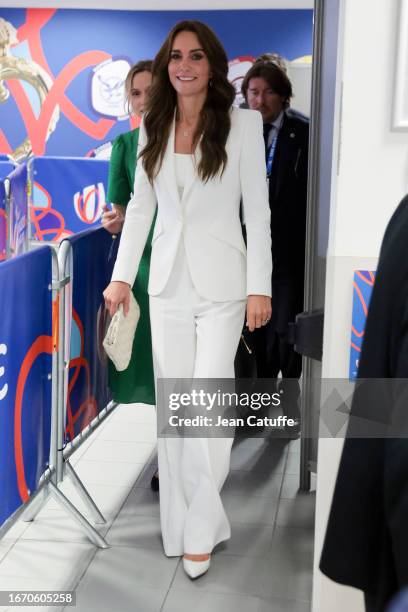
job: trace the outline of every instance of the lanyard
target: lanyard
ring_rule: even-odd
[[[279,131],[275,129],[276,133],[273,138],[272,142],[268,150],[266,164],[266,172],[268,179],[271,175],[273,162],[275,154],[277,143],[278,135]]]

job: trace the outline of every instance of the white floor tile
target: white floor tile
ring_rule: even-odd
[[[155,549],[163,551],[160,522],[159,516],[148,516],[136,514],[128,509],[124,509],[119,514],[108,531],[106,538],[109,545]]]
[[[280,499],[278,513],[276,519],[276,525],[283,527],[292,527],[308,529],[314,530],[315,514],[315,494],[301,493],[292,499]]]
[[[109,485],[124,486],[131,488],[134,486],[141,473],[145,467],[143,463],[114,462],[100,461],[88,461],[83,458],[75,465],[75,470],[85,486],[93,484],[109,486]]]
[[[177,590],[172,588],[167,597],[163,608],[163,612],[239,612],[259,612],[260,599],[256,597],[230,594],[224,594],[208,592],[200,592],[199,598],[195,591],[187,591]]]
[[[160,612],[167,593],[167,589],[157,589],[140,586],[136,581],[130,580],[127,582],[115,578],[115,582],[111,581],[108,568],[106,576],[97,578],[89,584],[77,591],[77,603],[75,608],[65,608],[65,612],[114,612]]]
[[[239,495],[244,493],[245,495],[259,497],[269,497],[274,499],[278,499],[280,494],[282,483],[283,473],[271,473],[240,470],[231,470],[223,487],[223,493],[227,493]]]
[[[2,590],[22,589],[29,590],[33,588],[39,590],[68,589],[73,588],[94,555],[96,548],[91,544],[65,542],[64,544],[56,542],[29,541],[25,540],[16,543],[0,564],[0,583]]]
[[[272,543],[271,551],[264,566],[263,574],[263,596],[268,597],[278,597],[299,600],[310,601],[312,594],[312,577],[314,537],[312,530],[276,527]]]
[[[121,510],[121,512],[131,512],[137,515],[154,516],[160,516],[159,494],[149,488],[141,487],[135,487],[131,492]]]
[[[149,443],[122,441],[113,441],[96,439],[89,449],[84,453],[83,458],[87,460],[117,462],[146,463],[155,447],[155,443]]]
[[[171,589],[194,592],[198,600],[203,592],[230,594],[236,595],[238,594],[249,595],[257,597],[262,591],[262,571],[265,564],[265,559],[237,556],[232,556],[213,554],[209,571],[197,580],[193,581],[187,577],[181,564],[178,566],[176,575]]]
[[[113,419],[135,423],[155,424],[157,421],[156,411],[155,406],[143,404],[120,404],[112,416]]]
[[[106,519],[115,517],[123,504],[129,493],[128,487],[108,485],[100,485],[90,484],[86,487],[88,492],[104,517]],[[82,500],[77,491],[69,480],[65,480],[61,486],[61,490],[64,494],[79,511],[87,517],[91,516],[90,511]],[[45,507],[43,511],[45,515],[51,515],[55,509],[59,511],[64,508],[56,499],[51,498]]]
[[[237,555],[253,557],[264,557],[270,552],[274,527],[273,525],[262,525],[255,523],[251,523],[231,522],[231,538],[217,546],[216,550],[218,555]]]
[[[289,453],[293,453],[300,454],[301,450],[301,440],[299,437],[298,439],[290,441],[288,445],[288,451]]]
[[[292,599],[288,599],[278,598],[273,597],[268,599],[263,599],[257,612],[311,612],[311,601],[301,601]]]
[[[264,497],[254,497],[243,495],[232,495],[222,493],[221,497],[228,517],[233,522],[241,522],[249,524],[266,525],[274,525],[278,504],[278,500]]]
[[[0,542],[0,562],[3,560],[13,546],[15,542],[12,540],[6,540],[2,539]]]
[[[129,423],[128,421],[116,420],[105,427],[98,437],[98,440],[127,441],[134,442],[142,442],[154,444],[157,442],[157,429],[155,424],[145,423]]]
[[[296,453],[288,453],[288,457],[287,462],[285,468],[285,472],[286,474],[297,475],[300,473],[300,454]]]
[[[299,475],[294,475],[286,473],[283,478],[283,483],[282,487],[281,496],[284,499],[292,499],[296,498],[299,494]]]
[[[95,441],[97,438],[97,432],[93,432],[93,434],[88,437],[85,441],[81,442],[77,449],[73,452],[69,459],[72,465],[76,464]]]
[[[30,540],[72,542],[90,543],[90,540],[84,529],[71,517],[67,513],[62,510],[56,510],[50,515],[41,511],[36,518],[22,535],[19,541],[26,540]],[[109,528],[111,523],[103,525],[93,525],[104,538]]]
[[[119,603],[121,598],[129,598],[132,594],[136,594],[140,588],[156,589],[163,592],[169,588],[180,558],[167,558],[162,551],[156,550],[131,547],[113,547],[107,550],[99,550],[90,566],[82,578],[78,591],[79,602],[87,593],[90,598],[98,593],[101,603],[106,599],[116,603],[110,610],[123,610]]]
[[[24,532],[28,527],[30,523],[24,521],[20,518],[6,533],[0,541],[0,542],[5,541],[11,541],[13,542],[19,539],[19,538]]]

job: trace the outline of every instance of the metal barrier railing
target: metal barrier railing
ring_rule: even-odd
[[[58,369],[59,383],[59,401],[60,411],[59,415],[57,439],[58,446],[57,475],[58,482],[62,482],[64,478],[68,476],[85,504],[88,508],[96,523],[105,523],[105,520],[70,463],[69,458],[76,449],[87,439],[112,411],[117,405],[113,402],[108,402],[102,409],[97,411],[94,418],[89,422],[73,437],[67,442],[67,416],[69,389],[69,372],[71,360],[71,336],[70,329],[73,323],[73,306],[75,302],[73,293],[74,275],[72,251],[72,240],[68,239],[61,243],[58,254],[60,277],[65,279],[64,288],[60,295],[59,307],[61,322],[61,349],[59,353],[59,365]],[[107,244],[104,230],[100,229],[88,231],[72,239],[78,241],[98,238]],[[91,318],[94,322],[96,335],[97,317]],[[102,284],[105,284],[106,279],[102,278]],[[95,264],[100,267],[96,257]],[[95,255],[95,250],[91,250]]]
[[[7,177],[9,182],[8,207],[8,226],[9,242],[10,246],[9,250],[12,257],[28,252],[28,227],[29,223],[27,193],[27,168],[26,164],[21,164],[14,169]]]
[[[7,247],[8,239],[8,227],[7,204],[7,197],[6,184],[5,180],[0,178],[0,261],[4,261],[7,257],[8,245]]]
[[[71,240],[63,240],[57,253],[55,249],[50,249],[52,260],[52,283],[48,289],[52,294],[53,329],[52,334],[52,356],[51,393],[52,397],[50,449],[48,466],[40,480],[36,491],[0,525],[0,539],[20,517],[27,521],[33,520],[51,495],[71,515],[96,545],[102,548],[107,548],[107,543],[94,527],[61,491],[59,486],[67,476],[83,501],[95,523],[102,524],[106,522],[89,493],[71,465],[69,459],[72,454],[95,430],[116,407],[115,402],[107,401],[104,406],[99,406],[93,418],[81,423],[79,430],[73,435],[67,436],[67,411],[69,392],[69,372],[71,360],[71,329],[74,319],[73,306],[77,298],[74,293],[73,244],[75,251],[77,246],[89,241],[93,243],[92,254],[99,248],[99,253],[107,258],[111,239],[101,227],[100,229],[87,231]],[[100,286],[108,284],[109,264],[105,268],[105,276],[101,272],[100,261],[94,260],[95,269],[94,274]],[[90,336],[97,333],[96,317],[93,317],[95,327],[90,331]],[[99,295],[102,301],[102,290]]]
[[[9,362],[2,369],[6,382],[3,388],[10,386],[0,397],[5,403],[2,426],[4,435],[7,430],[7,419],[14,422],[14,449],[15,465],[8,461],[0,466],[3,472],[2,478],[9,480],[7,490],[9,501],[5,496],[2,500],[3,505],[1,515],[0,538],[9,530],[25,511],[43,498],[44,492],[52,488],[55,482],[56,470],[56,451],[55,438],[51,432],[55,431],[58,416],[57,391],[57,348],[55,344],[55,330],[58,323],[52,312],[52,302],[47,294],[52,293],[52,300],[57,299],[57,292],[53,285],[53,280],[59,277],[57,257],[51,250],[43,248],[41,252],[26,255],[2,264],[0,280],[11,290],[10,278],[17,276],[25,285],[24,290],[29,291],[25,280],[40,269],[43,283],[48,275],[50,283],[46,286],[41,286],[41,280],[32,279],[32,284],[40,283],[34,294],[42,300],[38,308],[45,320],[50,319],[50,325],[40,325],[37,330],[25,329],[26,345],[18,346],[18,338],[14,339],[10,348],[5,343],[1,354],[9,356]],[[30,399],[30,407],[40,419],[39,428],[50,428],[49,451],[48,461],[40,460],[46,443],[41,435],[30,439],[30,453],[36,457],[43,470],[37,482],[31,466],[24,461],[23,433],[24,417],[24,392],[30,370],[43,353],[51,354],[51,373],[42,370],[42,376],[33,377],[37,392],[32,395],[41,397],[41,400]],[[13,357],[19,361],[19,375],[16,382],[11,386],[7,370]],[[13,392],[14,387],[16,392],[10,401],[7,397],[7,391]],[[47,419],[49,401],[51,405],[50,423]],[[51,382],[51,389],[47,383],[43,383],[41,377]],[[3,302],[3,308],[13,308],[6,304],[6,298]],[[4,460],[4,455],[9,449],[5,448],[0,459]],[[36,305],[30,304],[32,314]],[[10,436],[5,443],[11,445]],[[2,338],[7,337],[3,330]],[[10,516],[4,516],[7,510]]]
[[[5,194],[5,198],[6,224],[7,231],[6,240],[6,259],[9,259],[11,255],[10,236],[10,228],[9,224],[10,212],[10,182],[8,178],[4,179]]]
[[[52,246],[52,281],[53,341],[52,366],[52,410],[49,464],[38,485],[38,489],[0,525],[0,539],[23,513],[23,520],[33,520],[51,495],[67,510],[86,532],[91,540],[101,547],[107,547],[106,542],[89,522],[58,488],[66,476],[72,482],[96,523],[106,523],[104,518],[69,462],[70,456],[95,430],[117,405],[107,399],[107,379],[104,390],[94,395],[105,399],[104,405],[98,404],[94,417],[86,422],[78,421],[80,427],[67,428],[71,342],[70,331],[74,321],[73,294],[72,242],[65,239],[75,230],[92,225],[98,220],[102,206],[105,202],[105,187],[108,163],[78,159],[33,158],[25,165],[16,166],[4,181],[5,195],[5,216],[7,228],[6,249],[6,260],[44,245]],[[70,187],[64,195],[65,208],[69,213],[70,231],[45,239],[51,217],[60,214],[56,207],[62,203],[56,197],[55,186],[61,186],[61,180],[52,187],[53,174],[50,170],[53,163],[59,178],[63,168],[69,167]],[[76,244],[83,239],[96,241],[95,246],[102,245],[101,258],[106,260],[112,242],[106,232],[91,230],[83,238],[71,237]],[[96,262],[99,284],[107,286],[110,276],[107,266],[103,277],[100,262]],[[97,334],[97,329],[94,325],[92,333]],[[47,202],[41,200],[41,196],[46,198]],[[99,294],[102,298],[102,291],[100,286]],[[95,324],[97,316],[92,319]]]

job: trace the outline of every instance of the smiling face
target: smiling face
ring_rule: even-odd
[[[135,115],[140,117],[144,112],[152,80],[152,74],[148,70],[135,74],[132,80],[131,88],[129,94],[129,99],[132,110]]]
[[[177,34],[173,42],[170,58],[168,65],[168,72],[170,81],[179,96],[196,96],[202,94],[206,94],[211,76],[211,68],[207,57],[195,33],[187,31],[183,31]]]
[[[284,107],[285,101],[285,97],[278,94],[273,91],[267,81],[261,77],[254,77],[249,80],[247,95],[247,100],[249,108],[253,110],[257,110],[261,112],[264,124],[272,122],[277,118]]]

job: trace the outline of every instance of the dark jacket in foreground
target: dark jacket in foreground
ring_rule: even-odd
[[[386,381],[382,379],[408,379],[408,196],[398,206],[387,228],[382,245],[376,278],[368,314],[358,375],[359,379],[378,379],[356,387],[351,410],[351,419],[340,465],[320,566],[322,572],[335,581],[361,589],[370,595],[370,610],[382,612],[394,593],[408,583],[408,417],[408,393],[406,380]],[[385,433],[382,438],[362,439],[369,431]],[[396,435],[387,428],[390,422],[397,422]],[[403,429],[406,433],[397,439]]]

